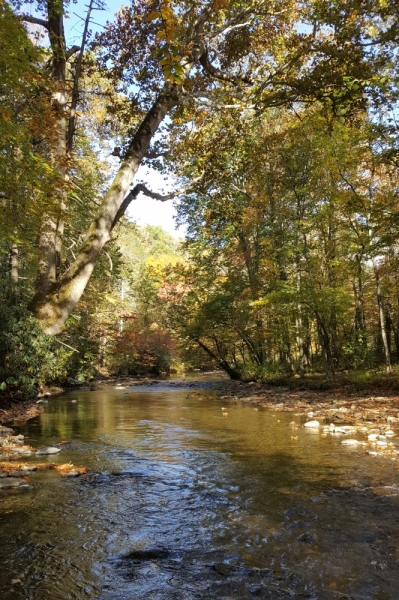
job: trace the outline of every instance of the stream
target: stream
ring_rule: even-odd
[[[252,598],[276,600],[290,598],[376,600],[399,599],[399,465],[389,457],[367,456],[363,447],[344,447],[337,438],[303,428],[304,419],[293,412],[278,412],[237,403],[225,405],[212,389],[177,388],[167,382],[151,386],[134,386],[127,389],[104,388],[98,391],[72,391],[49,400],[38,417],[14,428],[34,448],[68,441],[61,453],[47,460],[88,466],[89,475],[68,479],[51,470],[32,473],[30,491],[2,491],[0,497],[0,597],[4,600],[61,600],[95,598],[103,600],[190,600],[199,599],[241,600]],[[299,429],[291,429],[294,420]]]

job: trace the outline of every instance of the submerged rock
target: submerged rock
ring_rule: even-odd
[[[341,442],[344,445],[348,445],[353,446],[360,445],[358,444],[362,443],[355,439],[346,439]]]
[[[163,559],[168,558],[169,552],[167,549],[154,547],[156,548],[151,548],[144,550],[134,550],[130,552],[122,557],[124,559],[142,561],[150,560]]]
[[[64,473],[62,473],[62,476],[65,477],[77,477],[81,474],[76,470],[71,470],[71,471]]]
[[[304,424],[304,427],[309,428],[316,428],[320,427],[320,425],[319,421],[315,420],[311,420],[313,421],[309,421]]]

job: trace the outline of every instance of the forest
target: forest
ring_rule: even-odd
[[[233,379],[248,381],[333,381],[338,377],[393,379],[399,362],[399,208],[398,80],[399,2],[393,0],[135,0],[111,11],[106,27],[96,27],[96,12],[107,9],[101,0],[90,0],[79,14],[83,29],[79,45],[67,37],[67,17],[81,8],[64,0],[0,1],[0,394],[21,397],[35,396],[41,385],[111,375],[165,374],[193,369],[222,369]],[[176,204],[178,223],[187,227],[185,240],[173,237],[159,227],[134,224],[134,201],[139,195]],[[166,194],[136,176],[141,164],[160,173],[174,188]]]

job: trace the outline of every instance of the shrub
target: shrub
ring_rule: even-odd
[[[3,286],[0,290],[0,389],[13,395],[17,392],[27,398],[36,395],[38,384],[51,382],[64,374],[65,359],[68,353],[60,346],[54,338],[43,334],[37,322],[27,309],[18,302]]]

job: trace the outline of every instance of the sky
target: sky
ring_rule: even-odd
[[[161,202],[146,197],[141,194],[136,201],[132,202],[127,212],[127,216],[139,225],[159,225],[171,234],[177,237],[184,237],[185,227],[175,228],[174,217],[176,213],[172,200]],[[79,0],[75,3],[70,2],[69,15],[65,22],[65,31],[68,46],[79,45],[84,25],[84,20],[87,10],[88,0]],[[148,188],[155,192],[163,193],[172,191],[171,182],[165,182],[164,177],[157,172],[140,167],[136,179],[144,181]],[[107,9],[103,11],[95,10],[92,14],[92,23],[91,28],[93,32],[100,31],[107,21],[111,21],[114,15],[123,4],[128,4],[128,1],[122,2],[118,0],[109,0],[106,4]]]

